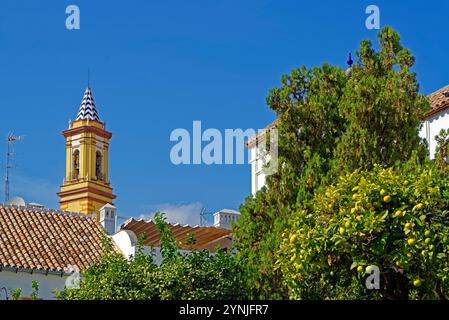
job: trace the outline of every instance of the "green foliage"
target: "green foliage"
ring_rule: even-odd
[[[343,176],[334,184],[316,194],[310,209],[296,211],[292,217],[292,224],[289,232],[284,233],[280,256],[277,266],[282,270],[287,284],[290,290],[290,299],[431,299],[447,298],[449,294],[449,178],[441,179],[435,168],[430,165],[411,169],[409,167],[384,169],[378,166],[369,171],[357,171]],[[381,290],[366,290],[364,269],[369,265],[379,266],[381,273]]]
[[[37,300],[39,297],[39,283],[35,280],[33,280],[32,283],[31,287],[32,287],[31,297],[33,300]]]
[[[166,222],[165,217],[159,212],[155,214],[154,218],[156,226],[160,232],[161,251],[162,257],[165,261],[169,261],[174,259],[177,254],[177,245],[175,240],[172,235],[171,230]]]
[[[239,257],[247,266],[246,270],[252,290],[251,297],[258,299],[280,299],[289,297],[287,289],[282,283],[282,274],[277,270],[272,270],[280,242],[280,234],[288,225],[288,218],[297,205],[297,198],[308,199],[324,177],[323,173],[330,169],[331,163],[328,159],[332,155],[335,144],[335,136],[342,135],[343,123],[338,114],[338,102],[347,79],[343,70],[327,65],[309,70],[304,68],[293,70],[290,75],[282,78],[282,88],[271,90],[267,103],[278,113],[279,135],[279,146],[278,171],[267,179],[267,187],[257,193],[256,197],[249,196],[240,209],[241,215],[234,228],[235,239]]]
[[[91,300],[104,299],[108,300],[185,299],[242,299],[246,297],[245,285],[241,266],[233,254],[219,250],[213,255],[206,251],[195,251],[188,253],[178,253],[175,239],[174,239],[165,221],[163,214],[156,214],[155,220],[161,234],[161,252],[164,260],[160,266],[153,262],[153,256],[148,254],[143,247],[143,238],[139,239],[135,256],[128,260],[121,254],[109,251],[99,262],[85,271],[79,289],[64,288],[61,292],[57,292],[55,296],[59,299],[76,300]]]
[[[22,289],[21,288],[17,288],[11,291],[11,295],[13,299],[13,300],[17,300],[20,299],[22,293]]]
[[[241,216],[235,227],[234,234],[240,259],[246,264],[246,270],[251,286],[251,297],[274,299],[288,297],[288,290],[282,280],[282,269],[272,268],[276,260],[275,254],[280,246],[280,233],[290,227],[289,217],[295,212],[310,208],[316,192],[342,175],[359,168],[370,170],[377,162],[386,168],[400,161],[405,161],[414,155],[418,163],[423,163],[426,154],[425,145],[418,135],[421,117],[429,110],[428,99],[418,92],[419,86],[411,69],[415,60],[409,51],[401,46],[398,33],[387,27],[378,34],[380,50],[376,53],[370,41],[362,41],[357,53],[358,61],[349,72],[326,64],[321,67],[296,69],[281,78],[281,87],[271,90],[266,103],[278,114],[278,172],[266,178],[266,186],[255,197],[249,196],[240,208]]]
[[[437,143],[437,147],[435,152],[435,156],[436,164],[439,170],[445,174],[445,175],[449,173],[448,171],[449,149],[449,129],[445,130],[443,128],[435,138]]]
[[[361,46],[357,53],[358,60],[351,70],[351,75],[340,103],[340,113],[347,123],[347,127],[344,134],[338,140],[338,145],[336,154],[338,174],[341,170],[350,171],[358,168],[365,169],[372,168],[373,164],[377,163],[386,167],[392,165],[397,161],[407,161],[415,149],[423,160],[427,151],[418,134],[421,121],[430,108],[428,99],[419,93],[419,87],[415,73],[411,72],[414,63],[414,59],[409,50],[401,46],[399,36],[396,32],[389,27],[385,27],[378,35],[380,51],[376,53],[370,41],[362,41]]]

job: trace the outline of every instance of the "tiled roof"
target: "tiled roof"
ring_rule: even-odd
[[[95,103],[89,86],[85,89],[85,93],[80,106],[79,112],[78,112],[76,120],[93,120],[100,121],[98,113],[96,109]]]
[[[444,87],[433,93],[428,96],[431,107],[431,111],[424,117],[426,118],[430,117],[449,108],[449,85]],[[266,132],[278,127],[277,119],[264,129],[264,130],[248,140],[246,146],[249,148],[255,145],[256,143],[264,140]]]
[[[102,240],[102,227],[94,217],[70,214],[61,212],[0,205],[0,268],[20,268],[46,271],[69,272],[69,264],[83,270],[101,258]]]
[[[269,125],[261,131],[256,135],[249,139],[246,143],[246,147],[249,148],[253,146],[259,142],[265,140],[266,133],[270,131],[271,130],[276,129],[278,126],[278,120],[276,119]]]
[[[431,109],[430,113],[425,117],[427,117],[431,116],[444,110],[449,108],[449,85],[448,85],[429,95],[429,100],[431,105]]]
[[[201,250],[206,249],[213,252],[218,244],[221,248],[229,248],[232,242],[231,230],[213,227],[205,227],[174,224],[169,224],[173,236],[181,249],[187,249],[191,248],[197,250]],[[131,218],[122,225],[120,229],[133,231],[138,237],[143,234],[147,237],[143,244],[146,246],[151,246],[156,247],[160,245],[160,233],[153,220],[146,221],[142,219],[137,220],[133,218]],[[192,234],[195,241],[194,245],[188,246],[186,242]]]

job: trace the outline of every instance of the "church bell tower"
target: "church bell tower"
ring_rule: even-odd
[[[62,211],[76,212],[88,214],[96,214],[99,219],[99,212],[102,207],[107,204],[113,205],[113,201],[116,197],[112,192],[109,180],[108,169],[108,159],[109,141],[113,135],[105,129],[105,123],[101,123],[89,85],[86,89],[76,120],[69,122],[69,128],[63,132],[66,142],[66,172],[64,181],[58,194],[60,198],[60,207]]]

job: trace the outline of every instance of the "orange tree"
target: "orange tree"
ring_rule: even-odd
[[[449,295],[449,180],[446,175],[440,176],[432,165],[418,166],[384,169],[377,165],[370,171],[358,171],[342,176],[336,183],[325,188],[316,194],[310,209],[297,211],[293,216],[290,231],[283,234],[283,241],[276,267],[282,270],[291,298],[299,299],[446,299]],[[380,269],[380,288],[372,290],[366,288],[366,279],[370,274],[373,265]]]
[[[386,26],[378,35],[378,49],[368,40],[362,41],[357,52],[357,61],[349,71],[328,64],[310,69],[302,67],[282,77],[280,88],[272,89],[267,98],[267,105],[276,112],[278,128],[278,172],[266,178],[266,186],[254,196],[249,196],[240,208],[241,215],[234,228],[234,237],[239,259],[245,263],[251,298],[275,299],[288,298],[290,290],[284,285],[282,269],[273,269],[281,241],[280,236],[284,229],[290,230],[290,216],[296,212],[310,207],[310,203],[319,189],[328,185],[338,177],[356,169],[369,170],[377,163],[387,168],[398,162],[407,161],[414,151],[421,162],[425,160],[425,146],[418,134],[422,117],[428,112],[429,103],[426,97],[420,93],[416,75],[413,71],[414,58],[410,51],[402,46],[398,33]]]

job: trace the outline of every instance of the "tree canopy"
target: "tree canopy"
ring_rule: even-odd
[[[368,171],[355,171],[341,177],[338,181],[321,192],[316,194],[311,208],[294,213],[291,220],[290,231],[284,233],[278,265],[282,270],[290,291],[290,299],[446,299],[449,295],[449,218],[449,178],[440,176],[433,165],[382,169],[379,165]],[[367,290],[365,281],[372,265],[380,269],[380,290]]]
[[[313,207],[314,196],[341,176],[358,169],[370,170],[377,164],[385,168],[407,160],[414,154],[421,163],[426,157],[426,146],[418,134],[422,118],[430,108],[426,97],[419,93],[419,84],[412,70],[414,59],[409,50],[401,45],[399,36],[392,28],[386,27],[378,33],[379,51],[375,49],[369,40],[362,41],[357,52],[357,63],[347,70],[327,64],[310,69],[302,67],[281,78],[281,87],[270,90],[267,100],[268,106],[276,112],[278,124],[278,172],[266,178],[266,186],[254,196],[248,197],[240,208],[241,216],[235,227],[235,238],[239,256],[246,264],[247,275],[250,280],[252,298],[289,298],[289,289],[284,279],[283,269],[273,268],[281,242],[280,234],[291,227],[291,216]]]

